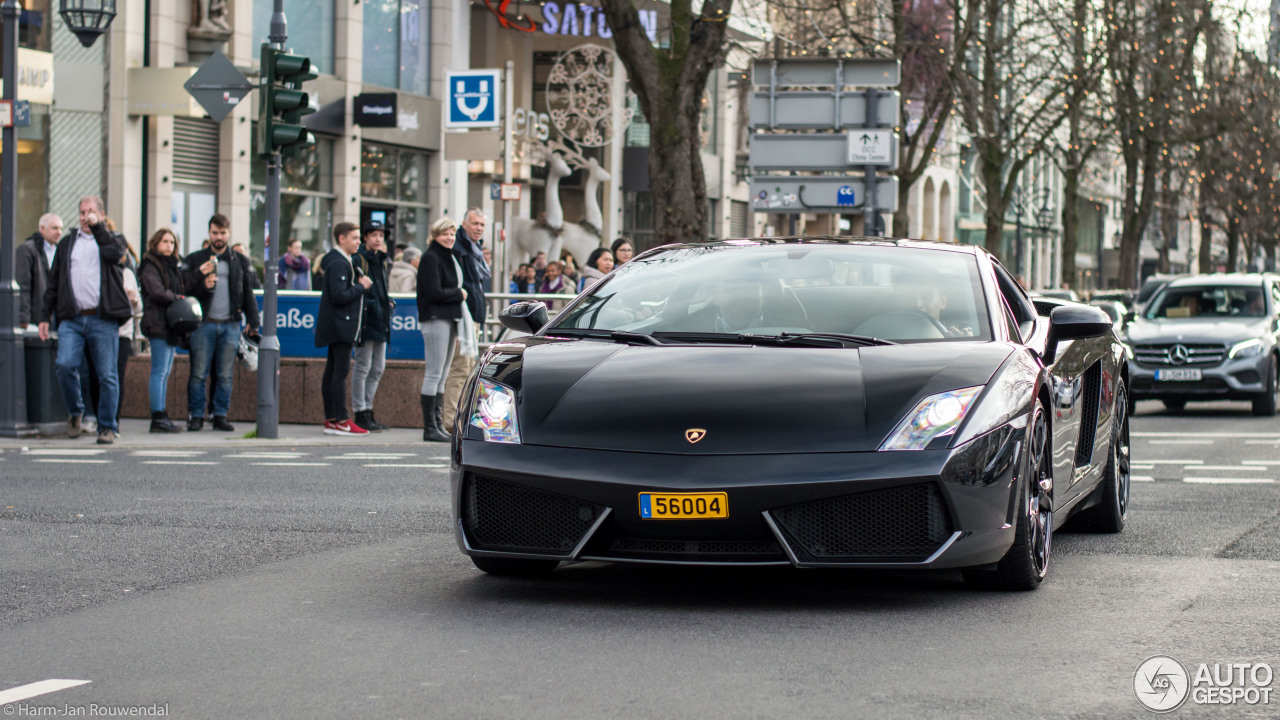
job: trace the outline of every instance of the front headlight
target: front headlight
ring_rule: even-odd
[[[1262,340],[1255,338],[1236,343],[1227,354],[1230,359],[1239,359],[1255,357],[1263,353],[1264,347]]]
[[[478,379],[476,390],[476,398],[470,424],[481,429],[486,441],[513,444],[521,444],[518,424],[515,393],[509,388],[485,379]]]
[[[879,450],[922,450],[934,439],[952,434],[958,427],[981,390],[981,385],[936,394],[921,400],[881,445]]]

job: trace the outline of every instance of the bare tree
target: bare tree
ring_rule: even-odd
[[[661,244],[707,238],[707,197],[705,176],[701,161],[701,135],[699,127],[703,96],[710,72],[724,60],[728,21],[734,0],[704,0],[699,13],[693,12],[691,0],[671,0],[669,38],[665,47],[653,45],[632,0],[602,0],[602,7],[612,29],[615,48],[628,74],[629,87],[635,92],[651,130],[649,152],[649,182],[656,214],[656,240]]]

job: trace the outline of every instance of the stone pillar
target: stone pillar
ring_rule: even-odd
[[[363,47],[362,26],[364,5],[357,3],[337,3],[335,13],[335,52],[334,75],[345,84],[345,130],[335,143],[333,162],[334,169],[333,188],[336,198],[333,210],[333,225],[342,222],[360,223],[361,129],[354,124],[353,98],[361,92],[363,67],[362,60]]]
[[[140,199],[144,191],[142,184],[144,150],[143,145],[143,118],[127,114],[127,68],[142,66],[146,18],[144,0],[126,0],[118,6],[118,14],[108,32],[108,67],[113,70],[108,74],[107,111],[108,118],[104,196],[107,214],[137,249],[143,229]],[[72,218],[65,223],[71,227],[76,221]]]

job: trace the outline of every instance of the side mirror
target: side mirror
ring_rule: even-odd
[[[499,320],[503,326],[513,331],[534,334],[547,324],[549,320],[546,305],[540,301],[521,301],[508,306],[500,313]]]
[[[1052,310],[1043,360],[1046,365],[1051,364],[1056,358],[1057,345],[1061,341],[1103,336],[1112,329],[1113,324],[1110,318],[1099,308],[1081,305],[1063,305]]]

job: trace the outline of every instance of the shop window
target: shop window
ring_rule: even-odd
[[[25,0],[19,4],[22,6],[19,19],[19,47],[48,52],[52,50],[51,46],[50,35],[52,24],[51,0]]]
[[[393,212],[394,226],[390,241],[396,243],[415,244],[424,248],[430,222],[430,207],[427,203],[429,154],[423,152],[379,143],[364,142],[362,146],[361,175],[362,207],[384,208]]]
[[[283,159],[280,178],[281,189],[280,210],[281,238],[302,240],[304,252],[321,252],[329,248],[332,223],[333,194],[332,163],[334,140],[320,136],[315,145],[300,152],[297,157]],[[262,259],[266,219],[266,174],[265,161],[258,157],[257,136],[255,131],[251,172],[252,180],[250,238],[251,252],[256,261]]]
[[[294,53],[306,56],[310,59],[313,71],[326,74],[333,74],[335,22],[335,0],[283,0],[283,7],[287,21],[287,40],[285,45]],[[269,36],[270,20],[274,6],[274,0],[253,0],[253,37],[265,39]]]
[[[421,95],[429,95],[430,21],[430,6],[426,0],[368,0],[364,5],[363,34],[363,82]]]

